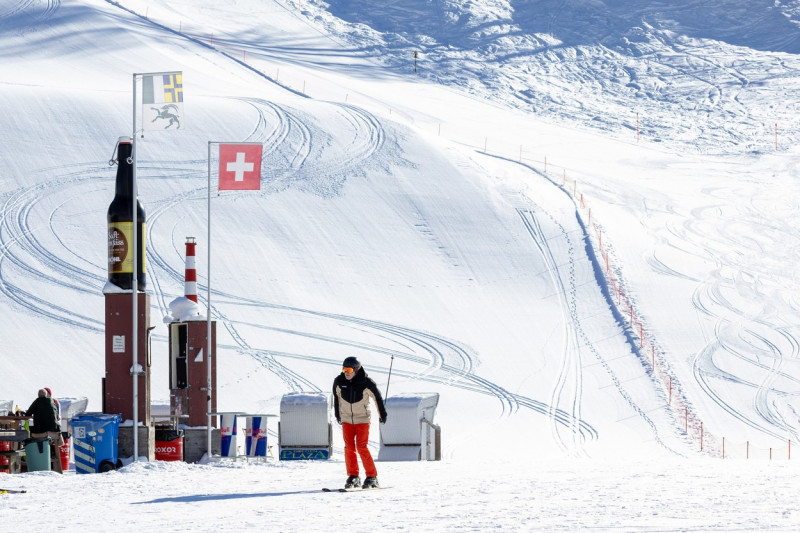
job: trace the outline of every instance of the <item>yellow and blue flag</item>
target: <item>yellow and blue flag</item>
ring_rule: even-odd
[[[148,74],[142,76],[142,126],[144,130],[171,130],[184,128],[183,111],[183,83],[182,72],[169,72],[171,73]]]

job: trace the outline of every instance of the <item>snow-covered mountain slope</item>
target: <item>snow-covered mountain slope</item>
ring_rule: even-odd
[[[148,277],[155,323],[182,289],[184,238],[198,236],[201,292],[207,287],[207,246],[212,249],[212,312],[220,323],[220,405],[228,409],[273,410],[282,393],[294,390],[326,390],[342,358],[356,353],[379,382],[393,365],[392,391],[440,391],[442,425],[449,428],[448,454],[470,453],[487,442],[531,443],[544,453],[591,455],[655,448],[679,456],[696,451],[662,382],[654,378],[609,292],[585,207],[589,203],[619,277],[686,400],[715,435],[742,441],[755,435],[771,442],[795,436],[798,424],[793,405],[796,304],[789,295],[796,282],[788,264],[795,248],[792,139],[795,27],[792,5],[701,8],[694,4],[572,7],[541,2],[382,2],[232,2],[226,4],[84,0],[19,2],[0,13],[5,74],[0,93],[8,124],[0,133],[2,200],[0,274],[4,358],[18,376],[3,393],[23,403],[45,382],[65,396],[88,396],[98,410],[103,363],[102,287],[106,277],[105,212],[113,192],[114,168],[107,164],[117,137],[132,130],[134,73],[182,70],[185,82],[186,130],[149,133],[138,140],[140,194],[148,214]],[[212,192],[212,241],[207,241],[208,142],[264,142],[261,192]],[[154,399],[166,400],[166,330],[154,330]]]

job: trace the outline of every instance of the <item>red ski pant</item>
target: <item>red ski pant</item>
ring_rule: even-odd
[[[343,423],[342,425],[345,448],[344,453],[347,472],[347,476],[359,476],[359,468],[357,454],[360,456],[364,469],[366,477],[377,477],[377,471],[368,446],[370,423],[358,424]]]

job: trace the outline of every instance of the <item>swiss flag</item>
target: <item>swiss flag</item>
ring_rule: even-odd
[[[260,183],[262,156],[262,143],[249,144],[219,144],[219,190],[260,190]]]

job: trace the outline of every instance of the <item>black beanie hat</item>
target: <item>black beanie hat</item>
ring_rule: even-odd
[[[343,363],[343,367],[351,367],[356,368],[361,366],[361,365],[357,358],[353,356],[350,356],[345,359]]]

